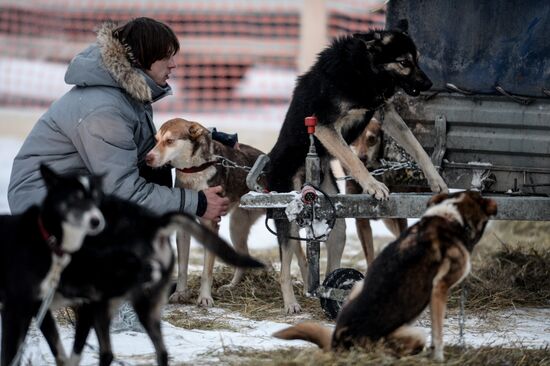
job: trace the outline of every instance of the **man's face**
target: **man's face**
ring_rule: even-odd
[[[145,70],[145,73],[155,81],[158,85],[162,86],[166,86],[172,69],[176,68],[175,57],[172,55],[163,59],[155,61],[151,66],[149,70]]]

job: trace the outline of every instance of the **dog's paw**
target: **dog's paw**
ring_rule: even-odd
[[[295,302],[294,303],[286,304],[285,306],[285,310],[286,314],[297,314],[301,313],[301,308],[299,304]]]
[[[438,349],[432,345],[429,350],[431,358],[435,361],[438,362],[444,362],[444,356],[443,349],[440,348]]]
[[[435,193],[446,193],[450,192],[446,184],[442,178],[438,175],[429,178],[428,180],[430,187],[431,191]]]
[[[434,352],[432,355],[433,360],[437,362],[444,362],[444,356],[442,351],[440,352]]]
[[[188,302],[190,298],[190,296],[189,292],[185,290],[186,291],[175,291],[169,298],[169,303],[178,304],[180,304]]]
[[[378,200],[384,200],[388,198],[389,196],[389,190],[386,185],[374,179],[373,179],[367,183],[363,188],[365,192],[373,196]]]
[[[214,305],[214,301],[212,297],[210,296],[200,296],[197,301],[197,305],[200,307],[213,307]]]

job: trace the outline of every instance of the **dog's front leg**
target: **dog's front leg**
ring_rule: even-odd
[[[382,183],[373,178],[359,158],[351,149],[337,130],[332,127],[317,125],[315,135],[329,152],[333,156],[338,159],[362,187],[365,192],[372,195],[377,199],[386,199],[389,194],[389,189]]]
[[[99,358],[99,366],[110,366],[114,358],[111,342],[110,333],[111,311],[110,306],[108,302],[101,302],[96,304],[93,309],[94,327],[97,337],[100,351]]]
[[[65,366],[67,361],[67,357],[62,343],[61,342],[58,329],[50,309],[45,314],[40,329],[46,340],[55,359],[57,366]]]
[[[68,366],[75,366],[79,365],[84,347],[89,333],[93,325],[94,309],[92,305],[88,303],[86,303],[74,308],[76,317],[75,334],[73,346],[71,355],[67,363]]]
[[[177,283],[175,292],[169,297],[169,302],[174,303],[184,303],[189,297],[187,281],[188,283],[188,268],[190,248],[190,242],[191,238],[188,232],[178,231],[177,238],[176,236],[177,244],[178,272]]]
[[[205,249],[204,250],[204,262],[203,271],[201,277],[201,284],[199,292],[199,296],[197,301],[197,305],[203,307],[212,307],[214,303],[212,296],[213,269],[215,262],[215,255],[211,252]],[[219,230],[219,224],[213,221],[209,220],[201,220],[201,222],[211,230],[217,234]]]
[[[437,171],[429,157],[409,128],[397,112],[392,104],[387,104],[384,109],[384,119],[382,125],[383,130],[389,134],[407,153],[411,155],[414,160],[420,167],[427,179],[432,191],[437,193],[441,192],[445,193],[448,192],[448,187],[443,179]]]
[[[432,327],[431,344],[432,352],[432,356],[436,361],[443,362],[444,360],[443,345],[443,325],[445,314],[449,288],[444,278],[449,272],[451,265],[449,258],[445,258],[442,263],[433,281],[433,285],[431,297],[430,308]]]

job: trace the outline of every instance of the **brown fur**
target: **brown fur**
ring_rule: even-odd
[[[241,168],[232,168],[222,165],[216,156],[221,156],[242,167],[251,167],[262,152],[254,147],[244,144],[239,144],[239,150],[222,144],[212,139],[209,130],[197,122],[188,121],[180,118],[175,118],[164,123],[160,128],[156,136],[157,144],[147,155],[147,163],[154,168],[168,164],[176,168],[176,186],[196,190],[202,190],[209,187],[222,186],[224,196],[230,200],[229,212],[230,218],[230,234],[233,244],[239,253],[248,253],[247,239],[252,225],[265,212],[262,210],[246,210],[239,207],[239,201],[241,196],[248,192],[246,184],[247,171]],[[178,239],[178,280],[175,293],[170,298],[170,302],[184,302],[187,298],[187,273],[190,239],[186,234]],[[204,306],[213,306],[213,300],[211,295],[212,277],[215,258],[212,253],[205,251],[204,266],[201,281],[201,286],[198,304]],[[206,163],[213,163],[200,172],[184,172],[179,169],[201,166]],[[234,286],[241,280],[243,269],[236,269],[235,275],[229,286]],[[208,220],[201,220],[204,224],[217,233],[219,229],[218,223]]]
[[[372,166],[375,162],[379,155],[382,143],[382,125],[377,119],[372,118],[364,130],[354,142],[350,145],[352,150],[366,167]],[[355,219],[357,233],[368,265],[372,263],[374,259],[374,250],[372,229],[370,224],[370,220],[365,218],[357,218]],[[407,227],[407,219],[404,218],[388,219],[383,219],[384,224],[392,233],[397,238]],[[361,194],[363,191],[360,185],[355,180],[346,180],[346,194]]]
[[[443,361],[443,336],[442,331],[449,289],[461,282],[470,271],[470,253],[480,238],[490,217],[496,213],[496,203],[490,199],[485,199],[477,192],[459,192],[451,195],[439,194],[432,197],[428,204],[428,209],[419,222],[410,228],[398,239],[387,246],[374,261],[367,271],[367,275],[360,289],[343,307],[337,319],[331,342],[331,350],[347,349],[353,346],[363,347],[372,342],[383,341],[396,352],[403,355],[415,353],[422,349],[425,342],[420,333],[407,325],[415,320],[429,304],[431,308],[432,324],[432,341],[433,357],[439,361]],[[285,339],[318,339],[319,329],[309,326],[296,331],[286,330],[281,331],[275,334]],[[321,342],[313,342],[321,344],[325,350],[325,344]]]

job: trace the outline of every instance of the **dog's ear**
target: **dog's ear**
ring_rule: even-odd
[[[103,182],[107,174],[105,173],[101,174],[95,174],[91,176],[91,178],[95,186],[98,190],[102,190],[103,186]]]
[[[427,204],[427,207],[430,207],[439,203],[448,198],[450,196],[446,193],[438,193],[440,194],[433,195],[430,199]]]
[[[397,24],[396,29],[400,31],[405,34],[408,34],[408,26],[409,28],[408,20],[406,19],[400,19]]]
[[[197,139],[205,133],[205,131],[207,131],[204,127],[197,123],[193,123],[189,128],[188,133],[189,131],[189,136],[191,140],[195,140]]]
[[[59,175],[58,175],[44,163],[41,163],[40,168],[41,175],[45,182],[47,187],[52,187],[59,183],[60,179]]]
[[[346,49],[347,54],[351,63],[355,66],[354,70],[362,70],[369,67],[366,65],[372,65],[372,59],[371,55],[369,51],[369,43],[375,41],[369,41],[365,40],[365,34],[360,33],[356,33],[350,41],[351,42],[347,42]]]
[[[496,214],[497,212],[497,205],[495,201],[491,199],[483,199],[483,201],[482,206],[484,211],[488,216],[492,216]]]

